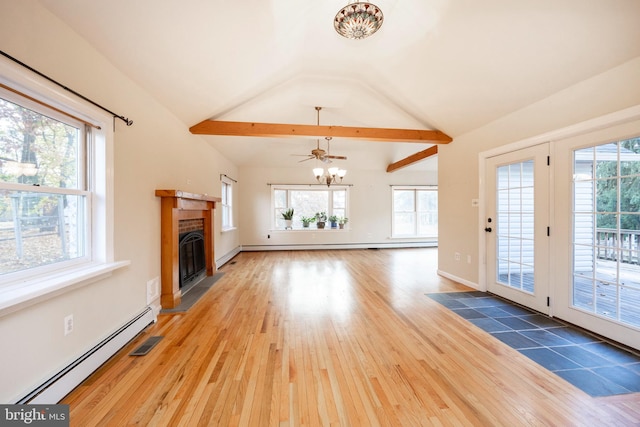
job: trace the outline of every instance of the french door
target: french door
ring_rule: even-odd
[[[554,225],[560,232],[554,241],[553,258],[557,266],[555,270],[558,279],[554,307],[554,316],[640,350],[640,120],[603,130],[599,133],[591,133],[563,140],[554,151],[555,167],[554,211],[557,215]]]
[[[487,290],[493,293],[543,313],[550,314],[549,299],[550,292],[549,285],[549,168],[548,164],[549,144],[546,143],[485,159],[485,180],[486,208],[485,213]]]

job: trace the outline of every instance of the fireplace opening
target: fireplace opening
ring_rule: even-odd
[[[204,239],[204,230],[196,230],[179,234],[179,286],[184,292],[188,289],[183,289],[198,282],[202,278],[206,275],[206,267]]]

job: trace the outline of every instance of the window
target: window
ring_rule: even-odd
[[[393,212],[392,229],[392,236],[397,238],[418,237],[437,237],[438,216],[437,199],[437,187],[417,186],[392,186],[392,193]]]
[[[87,252],[88,231],[92,225],[87,214],[90,194],[86,189],[84,161],[87,132],[83,123],[59,117],[41,108],[26,107],[8,98],[7,94],[0,94],[0,187],[3,191],[0,197],[0,274],[4,275],[85,257]]]
[[[104,114],[82,100],[69,97],[68,93],[24,74],[24,69],[8,64],[0,64],[0,188],[0,311],[7,309],[14,310],[57,294],[70,285],[88,284],[95,277],[108,275],[112,270],[129,264],[129,261],[113,262],[113,183],[111,171],[113,160],[113,134],[110,115]]]
[[[232,208],[233,204],[233,180],[225,176],[222,176],[221,181],[222,188],[221,191],[222,219],[222,230],[228,230],[234,228],[233,219],[233,212]]]
[[[640,327],[640,137],[622,141],[574,150],[573,220],[573,306],[611,320]]]
[[[303,229],[301,217],[312,217],[318,212],[325,212],[327,216],[348,217],[348,193],[349,187],[345,186],[335,186],[327,187],[323,186],[311,187],[307,185],[300,185],[274,186],[272,188],[273,224],[275,229],[285,229],[285,224],[282,214],[286,209],[294,208],[293,225],[293,229]]]

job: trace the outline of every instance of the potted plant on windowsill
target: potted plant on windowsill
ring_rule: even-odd
[[[332,229],[336,229],[338,226],[338,216],[334,215],[333,215],[329,217],[329,221]]]
[[[301,219],[303,226],[303,228],[309,228],[310,223],[314,222],[317,219],[314,217],[308,217],[302,216]]]
[[[324,229],[327,218],[326,212],[317,212],[315,215],[316,224],[318,229]]]
[[[340,229],[344,229],[345,224],[348,222],[348,218],[344,217],[340,217],[338,220],[338,224]]]
[[[292,229],[292,222],[294,213],[294,209],[290,208],[282,212],[282,216],[285,221],[285,229]]]

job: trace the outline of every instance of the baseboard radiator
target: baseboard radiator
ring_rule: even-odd
[[[117,352],[155,320],[152,309],[148,306],[146,309],[105,339],[84,354],[16,403],[21,404],[56,404]]]

